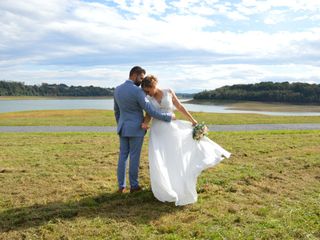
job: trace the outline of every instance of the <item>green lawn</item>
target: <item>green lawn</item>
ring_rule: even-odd
[[[203,172],[198,179],[199,201],[195,204],[176,208],[173,203],[161,203],[154,198],[150,189],[140,193],[119,195],[115,193],[116,187],[116,170],[118,150],[118,139],[115,133],[0,133],[0,239],[181,239],[320,239],[320,211],[319,207],[320,197],[320,131],[260,131],[248,132],[210,133],[209,137],[234,154],[215,167]],[[147,160],[147,138],[141,159],[140,182],[149,188],[149,180]],[[108,112],[97,112],[102,115]]]
[[[45,111],[31,111],[8,113],[0,113],[0,126],[45,126],[49,125],[62,126],[114,126],[116,125],[113,111],[107,110],[49,110]],[[200,122],[204,121],[207,124],[246,124],[277,123],[320,123],[320,116],[273,116],[258,114],[228,114],[210,113],[196,112],[192,115]],[[180,113],[176,113],[179,119],[184,119]]]

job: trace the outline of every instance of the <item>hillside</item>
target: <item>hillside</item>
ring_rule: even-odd
[[[292,103],[305,104],[305,103],[312,104],[320,104],[320,84],[312,84],[296,82],[295,83],[283,82],[261,82],[254,84],[241,84],[229,86],[225,86],[214,90],[205,91],[198,93],[194,95],[194,99],[201,100],[240,100],[251,101],[274,102]]]
[[[90,86],[68,86],[64,84],[51,84],[43,83],[40,85],[26,85],[22,82],[6,81],[0,81],[0,96],[113,96],[114,88],[105,88]]]

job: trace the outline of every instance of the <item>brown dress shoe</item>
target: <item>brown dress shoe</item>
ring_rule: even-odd
[[[117,192],[120,193],[125,193],[126,192],[126,188],[119,188]]]
[[[138,186],[137,188],[130,188],[130,193],[139,192],[144,190],[142,187]]]

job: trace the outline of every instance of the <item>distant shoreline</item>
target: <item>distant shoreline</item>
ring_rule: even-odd
[[[266,102],[260,101],[255,101],[237,100],[213,100],[205,99],[201,100],[197,99],[189,99],[185,102],[187,103],[194,104],[199,104],[212,105],[210,104],[217,105],[225,105],[237,103],[253,103],[272,104],[286,105],[303,106],[320,106],[320,104],[312,103],[299,103],[281,102],[272,102],[264,101]]]
[[[290,103],[270,102],[245,101],[223,100],[196,100],[192,99],[192,100],[182,102],[186,104],[209,105],[216,105],[225,106],[227,110],[232,110],[255,111],[260,111],[281,112],[320,112],[320,105],[312,104],[294,104]]]

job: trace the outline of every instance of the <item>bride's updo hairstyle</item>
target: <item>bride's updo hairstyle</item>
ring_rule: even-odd
[[[144,88],[153,88],[157,85],[158,81],[156,77],[153,75],[148,75],[142,80],[141,85],[141,87]]]

